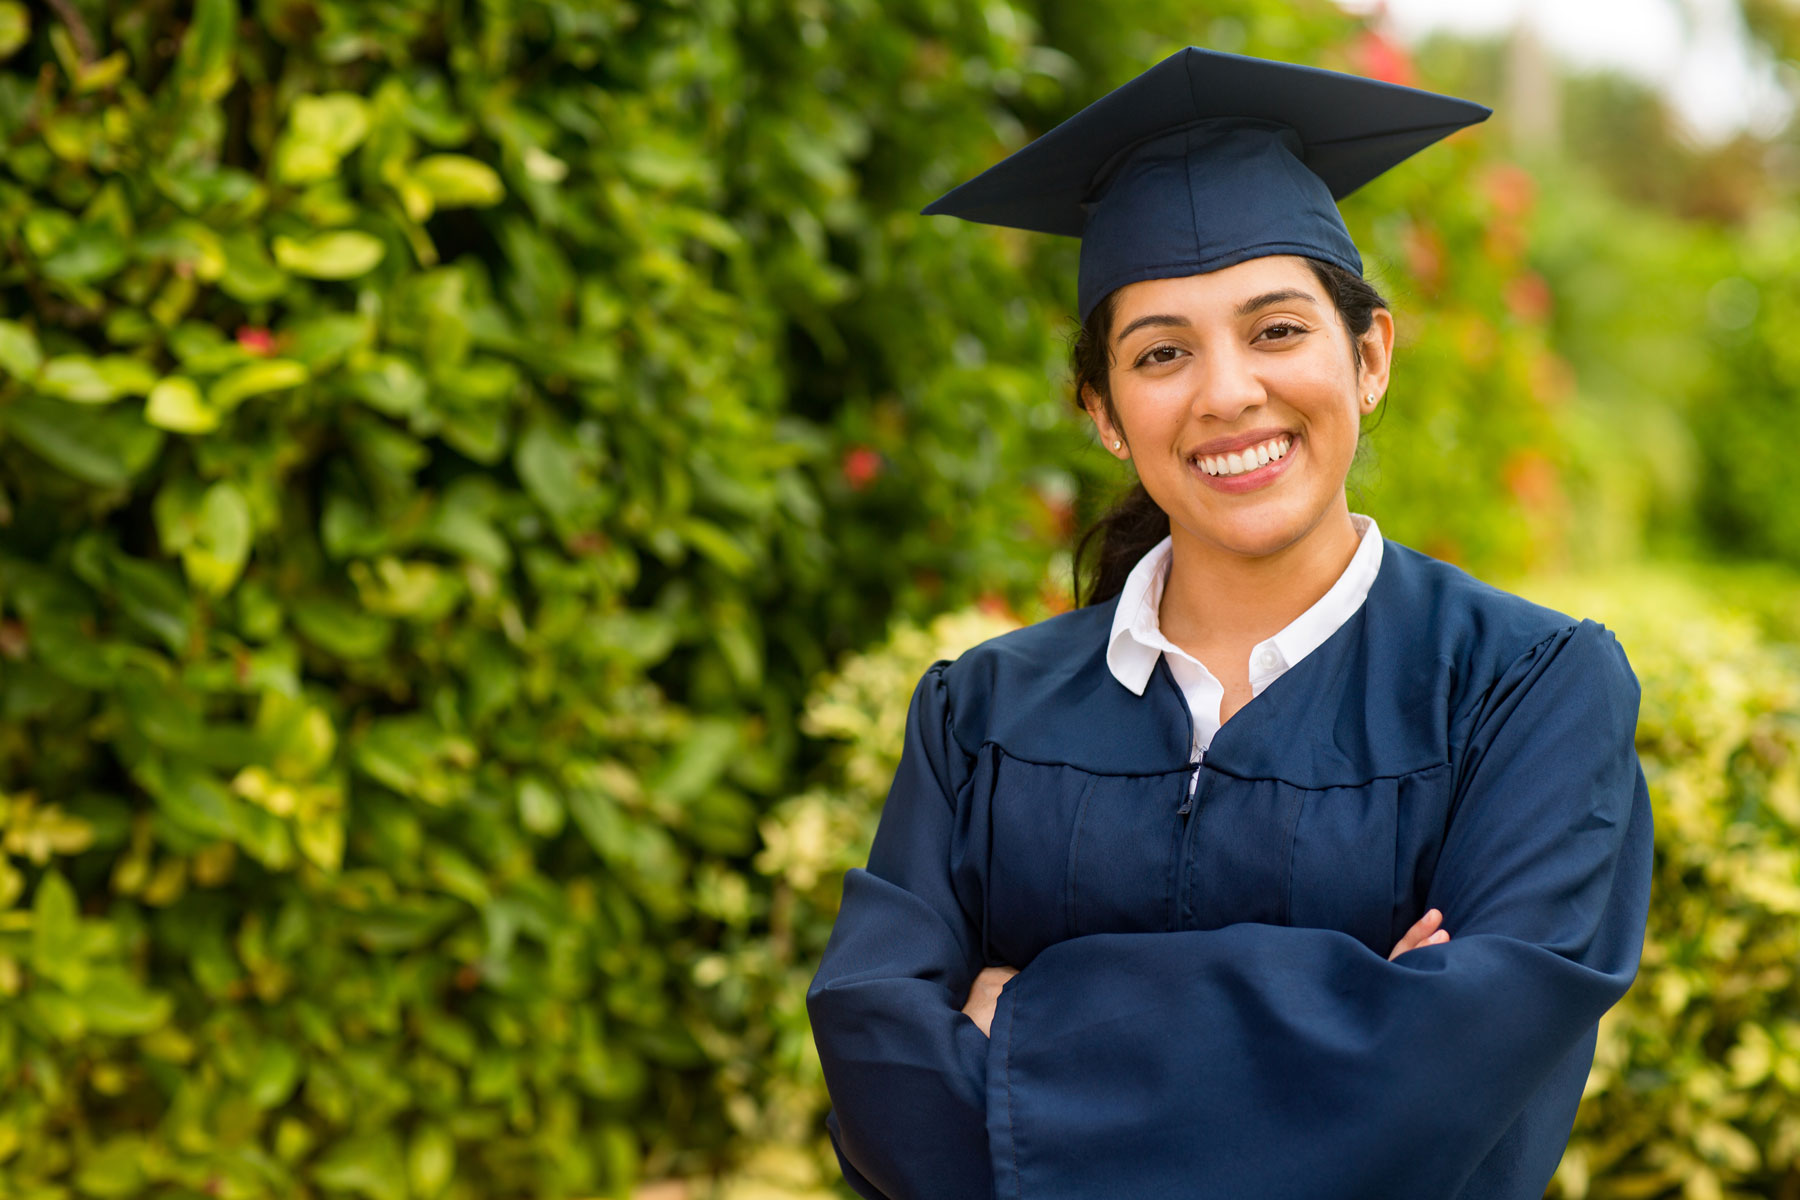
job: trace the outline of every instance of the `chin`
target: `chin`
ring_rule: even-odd
[[[1264,558],[1278,555],[1301,542],[1324,522],[1328,511],[1301,513],[1282,506],[1271,511],[1238,513],[1228,520],[1196,521],[1186,525],[1188,533],[1200,541],[1208,542],[1229,553],[1246,558]]]

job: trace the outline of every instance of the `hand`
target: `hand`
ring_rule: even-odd
[[[1016,969],[1005,966],[983,968],[972,983],[970,994],[961,1011],[973,1021],[985,1036],[990,1036],[990,1029],[999,996],[1006,983],[1019,973]]]
[[[1441,928],[1442,914],[1438,909],[1432,908],[1425,913],[1406,933],[1396,945],[1388,957],[1391,962],[1402,954],[1425,945],[1434,945],[1448,943],[1451,934]]]

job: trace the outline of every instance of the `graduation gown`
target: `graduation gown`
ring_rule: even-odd
[[[854,870],[807,1004],[834,1108],[828,1123],[846,1178],[862,1196],[892,1200],[1097,1200],[1101,1198],[1540,1198],[1564,1149],[1593,1054],[1597,1021],[1634,978],[1645,928],[1651,861],[1651,816],[1634,738],[1639,689],[1613,635],[1487,586],[1391,541],[1362,610],[1224,724],[1196,769],[1187,706],[1164,662],[1141,698],[1113,678],[1104,657],[1116,601],[1087,607],[992,640],[925,673],[910,704],[904,751],[865,870]],[[999,999],[989,1038],[959,1010],[984,965],[1018,967]],[[1386,960],[1402,933],[1434,905],[1453,940]]]

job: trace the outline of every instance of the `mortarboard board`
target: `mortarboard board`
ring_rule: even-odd
[[[923,211],[987,223],[1080,237],[1079,308],[1083,321],[1104,296],[1127,283],[1206,272],[1269,254],[1303,254],[1361,273],[1361,260],[1334,202],[1451,131],[1485,120],[1491,110],[1468,101],[1327,70],[1188,47],[1106,95],[994,166],[939,198]]]

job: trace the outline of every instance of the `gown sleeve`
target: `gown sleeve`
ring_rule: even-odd
[[[1457,765],[1457,796],[1426,902],[1441,909],[1453,940],[1389,961],[1338,931],[1242,924],[1211,931],[1080,936],[1049,947],[1002,991],[992,1030],[987,1105],[997,1196],[1041,1200],[1112,1195],[1124,1178],[1138,1196],[1539,1197],[1563,1150],[1588,1069],[1598,1017],[1624,994],[1636,971],[1647,915],[1651,858],[1651,812],[1634,744],[1638,686],[1612,634],[1588,621],[1552,636],[1511,664],[1485,695]]]
[[[988,1039],[960,1009],[983,962],[979,918],[979,865],[959,863],[958,796],[969,780],[970,765],[948,728],[950,716],[939,662],[919,682],[909,710],[902,757],[879,824],[867,870],[848,871],[839,915],[806,1002],[834,1111],[827,1124],[846,1179],[860,1195],[877,1200],[989,1200],[994,1194],[985,1112]]]

